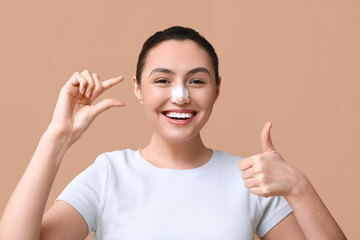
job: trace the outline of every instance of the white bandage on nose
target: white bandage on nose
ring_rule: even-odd
[[[177,85],[172,88],[172,101],[175,102],[180,105],[185,103],[188,102],[188,90],[182,85]]]

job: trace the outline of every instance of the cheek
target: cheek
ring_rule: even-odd
[[[169,93],[171,96],[171,90],[170,88],[170,93],[168,89],[164,88],[146,88],[145,90],[144,88],[142,94],[144,103],[146,103],[146,102],[152,105],[158,103],[158,104],[162,104],[162,102],[168,98],[169,98]]]
[[[212,106],[214,105],[215,99],[216,92],[212,89],[206,89],[206,92],[204,89],[200,90],[195,90],[195,89],[189,93],[190,96],[196,103],[200,107],[204,109],[212,108]]]

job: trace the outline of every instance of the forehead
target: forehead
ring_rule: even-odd
[[[200,46],[195,42],[191,40],[167,40],[157,45],[149,51],[146,61],[143,74],[147,74],[144,76],[147,77],[151,70],[158,67],[171,69],[177,73],[187,72],[189,70],[198,67],[204,67],[214,72],[209,54]]]

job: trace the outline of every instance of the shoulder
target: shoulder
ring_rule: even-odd
[[[105,152],[99,155],[92,166],[100,171],[105,172],[107,176],[114,177],[118,178],[119,176],[132,171],[139,168],[139,161],[138,161],[139,150],[125,149],[121,150],[117,150]]]
[[[94,163],[97,164],[97,163],[102,164],[108,163],[107,164],[116,162],[129,160],[134,158],[137,151],[130,149],[124,149],[122,150],[117,150],[105,152],[98,155]]]
[[[216,170],[219,174],[226,175],[229,177],[233,177],[239,180],[240,181],[242,181],[241,176],[241,174],[239,174],[239,170],[238,166],[239,162],[243,159],[243,157],[229,153],[228,151],[218,150],[214,150],[214,160],[216,163]]]
[[[243,158],[243,157],[229,153],[228,151],[220,150],[214,150],[215,157],[220,161],[224,163],[232,164],[239,163]]]

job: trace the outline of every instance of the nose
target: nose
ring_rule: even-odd
[[[181,105],[185,104],[190,102],[188,91],[183,85],[177,85],[172,88],[172,95],[171,102],[174,103]]]

